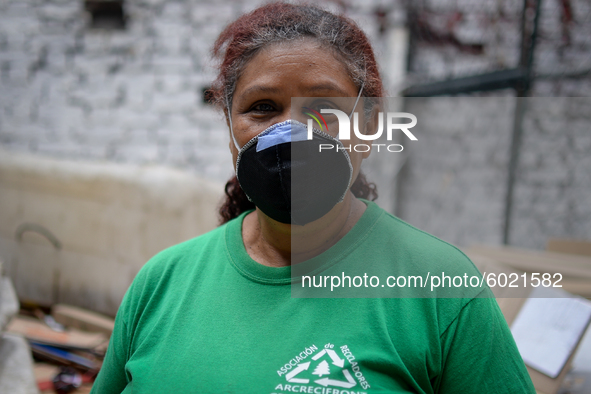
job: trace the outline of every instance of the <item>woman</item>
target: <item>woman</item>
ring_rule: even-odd
[[[228,197],[221,211],[225,223],[214,231],[161,252],[143,267],[128,291],[119,310],[105,362],[93,388],[93,393],[157,393],[180,392],[211,393],[284,393],[289,392],[335,394],[368,393],[535,393],[499,307],[486,290],[461,298],[291,298],[290,285],[303,279],[292,273],[291,266],[308,273],[365,269],[375,262],[404,274],[418,267],[433,272],[479,275],[469,260],[459,250],[396,219],[365,198],[375,197],[375,192],[359,173],[361,161],[370,154],[346,149],[357,140],[338,141],[333,127],[330,134],[314,129],[311,140],[301,136],[307,132],[305,112],[327,109],[342,97],[357,97],[354,102],[341,102],[343,111],[356,110],[365,133],[372,133],[376,126],[375,100],[358,98],[383,96],[383,89],[372,50],[364,33],[350,20],[312,7],[277,3],[264,6],[230,24],[217,40],[213,52],[221,61],[215,93],[225,112],[230,133],[230,148],[238,176],[225,186]],[[319,166],[310,166],[309,145],[328,140],[343,148]],[[330,182],[331,187],[299,193],[285,177],[297,175],[313,178],[312,183]],[[292,104],[292,96],[305,98],[302,106]],[[291,139],[284,140],[286,128]],[[306,146],[301,153],[295,146]]]

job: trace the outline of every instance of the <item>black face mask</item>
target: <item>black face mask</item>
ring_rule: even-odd
[[[241,187],[247,196],[261,211],[278,222],[299,225],[304,225],[320,218],[328,213],[335,205],[343,200],[348,190],[353,172],[353,168],[349,156],[341,142],[328,134],[316,129],[312,129],[312,139],[308,139],[308,128],[302,123],[292,119],[273,125],[252,139],[239,150],[236,166],[237,177]]]

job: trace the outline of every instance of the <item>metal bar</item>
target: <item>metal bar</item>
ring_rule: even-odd
[[[513,209],[513,199],[516,176],[516,172],[519,156],[519,152],[521,148],[523,119],[525,111],[525,98],[519,95],[516,99],[516,103],[513,122],[513,127],[509,157],[509,161],[507,173],[507,178],[505,202],[504,220],[503,229],[503,244],[508,245],[510,238],[511,217]]]
[[[401,95],[408,97],[429,97],[470,93],[478,91],[491,91],[508,88],[518,89],[528,83],[526,81],[528,75],[527,70],[523,68],[516,68],[503,70],[482,74],[419,85],[414,85],[407,88],[401,92]],[[581,79],[591,76],[591,68],[587,69],[575,70],[568,70],[563,72],[547,73],[531,73],[529,77],[530,83],[536,80],[571,79]]]
[[[406,97],[428,97],[469,93],[477,91],[490,91],[517,87],[524,84],[525,79],[527,75],[527,71],[522,68],[514,68],[465,77],[421,85],[412,86],[404,90],[401,94]]]
[[[532,71],[539,21],[542,0],[524,0],[524,5],[522,17],[522,50],[520,58],[520,67],[525,69],[526,74],[522,85],[516,89],[516,102],[510,151],[507,180],[503,232],[503,244],[507,245],[510,241],[511,218],[513,211],[513,199],[517,169],[522,142],[523,126],[523,120],[526,109],[526,98],[530,94]],[[529,1],[535,2],[533,25],[531,32],[531,37],[528,33],[528,22],[527,18],[528,6]]]
[[[532,76],[532,80],[549,80],[572,79],[581,79],[589,77],[591,74],[591,67],[586,69],[576,70],[566,70],[562,72],[546,73],[535,74]]]

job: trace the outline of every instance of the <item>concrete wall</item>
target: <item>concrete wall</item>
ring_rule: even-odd
[[[505,97],[438,97],[426,99],[407,99],[407,110],[415,114],[421,122],[414,128],[419,141],[408,143],[409,160],[401,174],[398,212],[401,217],[414,225],[448,241],[463,246],[477,243],[502,244],[510,143],[516,99],[508,95]],[[552,237],[587,239],[591,236],[591,121],[591,98],[563,97],[559,98],[529,98],[524,116],[522,147],[517,167],[509,241],[512,245],[543,250],[548,239]]]
[[[113,315],[116,311],[123,295],[136,273],[149,258],[162,249],[213,229],[217,224],[217,208],[224,186],[178,170],[157,166],[141,166],[106,163],[73,162],[12,153],[2,150],[0,154],[0,256],[21,300],[31,300],[42,303],[65,302]],[[61,244],[61,249],[56,249],[46,238],[33,231],[24,232],[20,241],[16,236],[17,228],[26,223],[40,225],[51,232]]]
[[[524,125],[523,148],[518,166],[514,202],[510,241],[529,248],[543,248],[549,237],[562,237],[591,240],[591,98],[587,97],[561,98],[529,98]]]
[[[414,131],[419,141],[405,144],[409,155],[408,161],[400,174],[400,190],[397,212],[404,220],[449,242],[463,246],[476,242],[498,245],[502,240],[502,234],[505,187],[512,120],[511,116],[515,99],[509,96],[504,98],[469,97],[414,99],[406,99],[407,110],[416,115],[419,121]]]

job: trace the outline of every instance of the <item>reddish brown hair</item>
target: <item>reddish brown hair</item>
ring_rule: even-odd
[[[333,14],[314,6],[283,3],[268,4],[240,17],[228,26],[220,35],[213,46],[212,55],[219,63],[219,73],[212,87],[212,92],[215,102],[228,113],[227,106],[231,104],[236,83],[246,65],[260,49],[270,44],[309,37],[316,40],[334,53],[337,58],[341,60],[358,89],[363,85],[363,97],[383,97],[384,91],[376,60],[369,40],[355,22],[345,16]],[[250,202],[240,187],[237,178],[233,177],[225,186],[226,198],[220,209],[221,222],[225,223],[247,210],[254,208],[254,204]],[[356,197],[375,200],[377,196],[375,185],[368,183],[363,174],[359,174],[351,189]],[[365,99],[365,110],[373,106],[375,102]]]

